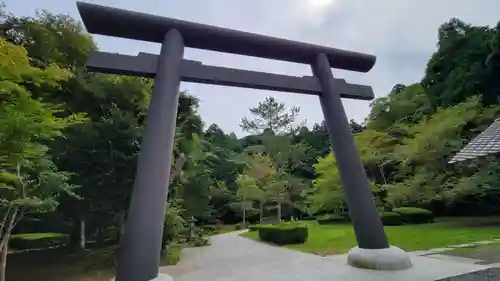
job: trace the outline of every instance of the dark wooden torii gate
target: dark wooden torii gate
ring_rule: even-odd
[[[179,93],[180,81],[259,89],[315,95],[319,96],[322,109],[347,200],[350,214],[359,247],[353,248],[348,256],[349,264],[356,266],[383,269],[401,269],[411,266],[409,259],[396,250],[397,259],[392,258],[394,253],[383,258],[381,264],[371,265],[370,257],[365,257],[366,250],[370,253],[382,249],[377,255],[382,256],[395,247],[390,247],[375,205],[365,171],[359,156],[340,97],[367,100],[375,98],[371,86],[351,84],[342,79],[334,79],[331,68],[363,72],[369,71],[375,63],[375,56],[239,31],[86,3],[77,2],[78,10],[89,33],[153,42],[162,44],[160,55],[140,53],[137,57],[101,52],[91,52],[87,64],[89,71],[154,78],[154,87],[142,140],[132,195],[128,213],[116,277],[117,281],[147,281],[158,278],[158,273],[165,206],[167,197]],[[200,62],[183,59],[184,47],[195,48],[307,64],[311,66],[314,76],[299,77],[204,65]]]

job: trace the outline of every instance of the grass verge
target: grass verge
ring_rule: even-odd
[[[17,234],[11,235],[10,239],[18,239],[31,240],[35,240],[44,238],[48,238],[64,236],[67,234],[55,233],[25,233],[23,234]]]
[[[494,243],[492,244],[480,245],[476,245],[469,247],[453,249],[454,250],[446,251],[439,254],[454,256],[470,258],[474,259],[485,260],[495,260],[496,262],[500,261],[500,243]]]
[[[34,280],[53,281],[110,281],[114,276],[118,246],[109,246],[101,249],[92,249],[86,252],[77,251],[79,252],[72,251],[66,248],[59,248],[14,254],[9,254],[7,262],[7,280],[18,281],[30,281]],[[160,263],[161,266],[177,264],[180,259],[182,246],[178,245],[169,246],[168,255],[162,255]]]
[[[227,233],[235,231],[238,231],[235,229],[236,225],[237,224],[219,224],[217,225],[208,225],[203,227],[209,227],[213,230],[211,231],[209,231],[206,229],[203,230],[206,236],[212,236]]]
[[[447,218],[433,223],[417,225],[387,226],[385,228],[390,243],[407,251],[424,250],[443,247],[450,245],[463,244],[483,240],[487,240],[495,238],[500,238],[500,227],[495,225],[478,227],[469,225],[459,218]],[[285,246],[285,247],[301,251],[322,255],[340,254],[345,253],[351,248],[357,245],[353,229],[350,224],[319,225],[313,221],[304,221],[308,225],[309,235],[308,240],[303,244]],[[258,231],[243,233],[242,236],[259,241]],[[474,221],[474,218],[468,218],[467,220]]]
[[[161,259],[160,264],[162,266],[170,265],[174,265],[177,264],[180,260],[182,248],[182,246],[178,245],[173,245],[168,247],[168,251],[167,252],[166,257],[162,257],[162,261]]]

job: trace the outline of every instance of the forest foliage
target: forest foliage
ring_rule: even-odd
[[[152,84],[150,79],[89,73],[84,68],[89,51],[97,49],[95,42],[78,21],[68,16],[42,12],[31,18],[6,14],[2,11],[0,50],[0,218],[2,225],[0,249],[5,250],[10,233],[31,232],[41,227],[34,219],[45,221],[43,228],[70,233],[74,242],[84,236],[91,240],[120,239],[128,205]],[[436,50],[429,59],[424,77],[410,85],[396,84],[391,92],[373,101],[368,117],[362,125],[351,120],[351,127],[378,206],[384,209],[403,206],[425,207],[440,215],[485,215],[499,212],[500,186],[500,162],[493,156],[450,165],[450,158],[500,115],[500,27],[473,26],[456,19],[452,19],[439,27]],[[212,124],[206,127],[198,111],[198,100],[189,93],[182,93],[178,110],[174,155],[167,211],[167,227],[181,228],[188,218],[195,217],[198,224],[235,223],[273,218],[277,220],[348,211],[334,158],[330,151],[328,133],[324,123],[305,126],[298,107],[289,107],[271,96],[249,110],[249,115],[241,119],[241,127],[250,134],[241,138]]]

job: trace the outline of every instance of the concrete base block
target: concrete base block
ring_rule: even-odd
[[[157,277],[155,279],[149,280],[152,281],[174,281],[172,277],[170,275],[162,273],[159,273]],[[115,281],[115,278],[114,278],[110,281]]]
[[[150,281],[174,281],[174,280],[170,275],[162,273],[159,273],[157,278],[156,278]]]
[[[379,270],[400,270],[409,268],[413,265],[410,260],[409,254],[399,248],[392,246],[388,248],[382,249],[362,249],[358,247],[352,248],[349,252],[347,257],[348,259],[348,264],[355,267],[368,269]]]

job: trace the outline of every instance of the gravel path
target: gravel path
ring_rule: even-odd
[[[482,270],[457,276],[453,277],[451,277],[439,280],[440,281],[496,281],[500,280],[500,268],[491,268],[483,270]]]
[[[175,281],[324,281],[345,281],[350,280],[354,281],[365,280],[389,281],[393,280],[404,281],[431,281],[475,271],[488,268],[484,266],[446,260],[434,259],[411,254],[414,266],[410,269],[401,271],[375,271],[355,268],[347,265],[345,255],[325,257],[300,252],[280,247],[275,247],[238,236],[241,232],[234,232],[211,237],[211,246],[183,249],[181,261],[177,266],[164,267],[159,270],[171,275]]]
[[[229,280],[233,281],[248,280],[257,281],[280,280],[282,279],[269,279],[266,277],[274,277],[278,276],[287,277],[288,273],[284,275],[282,271],[297,271],[297,275],[295,279],[288,280],[323,280],[321,279],[312,279],[307,270],[303,270],[304,267],[313,268],[323,265],[327,265],[328,262],[319,256],[268,245],[238,236],[241,232],[234,232],[211,237],[211,246],[194,248],[183,249],[181,261],[178,265],[172,267],[168,267],[164,270],[173,277],[175,281],[190,281]],[[304,279],[300,279],[302,273]],[[238,275],[238,279],[234,278]],[[249,277],[245,279],[241,278]]]

